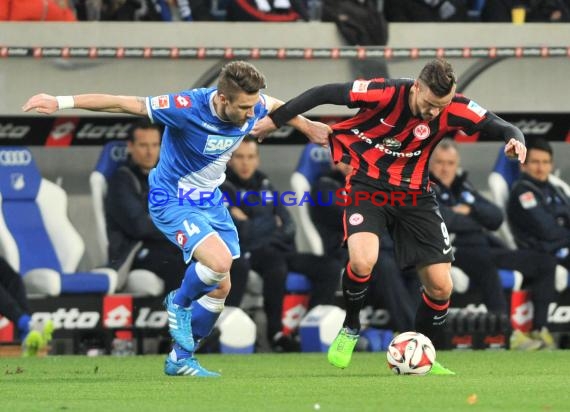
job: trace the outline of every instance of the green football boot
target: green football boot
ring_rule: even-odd
[[[428,374],[431,375],[456,375],[456,373],[446,368],[440,363],[436,361],[435,361],[431,369]]]
[[[350,333],[349,328],[343,327],[329,348],[328,353],[328,361],[334,366],[341,368],[346,368],[350,363],[353,351],[358,340],[359,336],[358,334]]]

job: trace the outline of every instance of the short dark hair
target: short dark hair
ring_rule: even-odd
[[[266,87],[266,81],[264,75],[250,63],[243,61],[234,61],[224,65],[221,71],[218,82],[218,91],[223,94],[231,100],[240,92],[244,92],[248,94],[253,94]]]
[[[531,149],[543,151],[549,153],[552,158],[553,156],[553,151],[552,147],[548,141],[546,139],[538,137],[539,138],[534,138],[528,139],[526,143],[527,151],[527,152],[531,150]]]
[[[135,138],[135,131],[141,129],[147,130],[148,129],[152,129],[157,130],[160,136],[162,136],[162,128],[158,125],[153,123],[147,118],[141,118],[135,122],[129,131],[128,141],[134,142]]]
[[[428,86],[432,93],[438,97],[443,97],[449,94],[456,83],[456,76],[450,63],[443,59],[439,58],[440,59],[435,59],[425,65],[421,72],[420,71],[419,79]]]

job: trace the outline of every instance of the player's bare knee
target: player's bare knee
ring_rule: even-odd
[[[369,259],[364,259],[352,260],[351,258],[350,264],[350,268],[355,275],[360,276],[365,276],[370,274],[375,264],[376,263]]]
[[[438,300],[446,300],[450,298],[452,291],[452,285],[443,284],[441,285],[432,285],[424,287],[426,293],[432,298]]]
[[[209,264],[208,267],[213,271],[220,274],[229,273],[231,267],[232,261],[231,257],[227,258],[222,258],[216,261]]]

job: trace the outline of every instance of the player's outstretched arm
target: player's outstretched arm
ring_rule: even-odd
[[[298,130],[305,135],[312,142],[321,145],[328,145],[328,137],[332,130],[328,125],[318,122],[312,121],[300,115],[297,115],[286,122],[287,124]],[[266,116],[266,117],[257,122],[250,134],[254,136],[261,142],[268,134],[277,129],[275,124],[270,116]],[[283,102],[270,96],[266,96],[267,100],[267,106],[270,114],[283,105]]]
[[[39,113],[46,114],[51,114],[59,110],[76,108],[77,109],[115,113],[124,113],[142,116],[146,116],[148,114],[144,97],[130,96],[122,96],[102,94],[84,94],[72,96],[54,96],[46,94],[39,94],[32,96],[24,105],[22,110],[26,112],[34,110]]]
[[[297,116],[288,122],[288,124],[293,126],[307,137],[309,141],[323,146],[327,146],[329,141],[328,140],[329,136],[332,132],[330,126],[320,122],[312,121],[302,116]]]
[[[328,144],[328,134],[332,133],[329,127],[321,123],[316,122],[308,123],[310,121],[299,115],[317,106],[324,104],[347,105],[349,104],[348,92],[351,86],[351,82],[344,84],[329,84],[312,88],[308,90],[284,104],[280,101],[274,98],[268,98],[268,107],[270,114],[256,124],[250,134],[261,141],[271,132],[285,124],[289,124],[307,135],[310,141],[324,145]]]
[[[524,135],[520,129],[512,124],[504,120],[495,114],[488,111],[487,116],[487,120],[483,125],[482,130],[491,135],[494,135],[503,138],[506,144],[504,150],[505,155],[510,158],[517,159],[521,163],[525,162],[527,150],[525,144],[525,139]]]

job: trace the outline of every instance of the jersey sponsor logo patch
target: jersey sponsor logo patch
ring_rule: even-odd
[[[536,207],[538,203],[534,194],[531,190],[520,195],[519,198],[520,203],[524,210],[525,209],[530,209]]]
[[[208,137],[204,149],[203,153],[208,154],[220,154],[228,150],[235,142],[235,140],[226,136],[214,135],[208,135]]]
[[[176,234],[176,241],[178,245],[182,247],[186,244],[187,240],[187,236],[185,235],[183,231],[178,231]]]
[[[349,218],[349,222],[352,226],[356,226],[361,224],[364,220],[364,217],[359,213],[353,213]]]
[[[175,106],[177,108],[190,108],[191,106],[191,101],[189,97],[180,95],[176,95],[174,98]]]
[[[156,96],[151,98],[151,106],[153,110],[166,109],[170,108],[170,103],[169,96],[167,95],[163,95],[159,96]]]
[[[357,93],[366,93],[368,86],[370,83],[370,81],[356,80],[353,84],[352,88],[352,92]]]
[[[416,138],[420,140],[426,139],[430,135],[431,131],[428,125],[423,123],[418,125],[414,128],[413,133]]]
[[[382,142],[384,146],[390,149],[395,150],[399,149],[401,146],[401,142],[394,138],[390,137],[385,137]]]
[[[382,144],[378,143],[376,144],[369,138],[357,129],[350,129],[360,139],[376,149],[381,151],[386,154],[394,157],[403,158],[408,158],[417,156],[421,156],[422,150],[417,150],[413,152],[401,152],[393,150],[388,147],[384,145],[384,140]],[[390,139],[390,143],[392,143],[393,138],[385,138],[385,140]],[[396,140],[396,142],[401,143]]]
[[[476,101],[471,100],[467,106],[467,108],[476,114],[480,117],[483,117],[487,111],[487,110],[482,107],[475,102]]]

